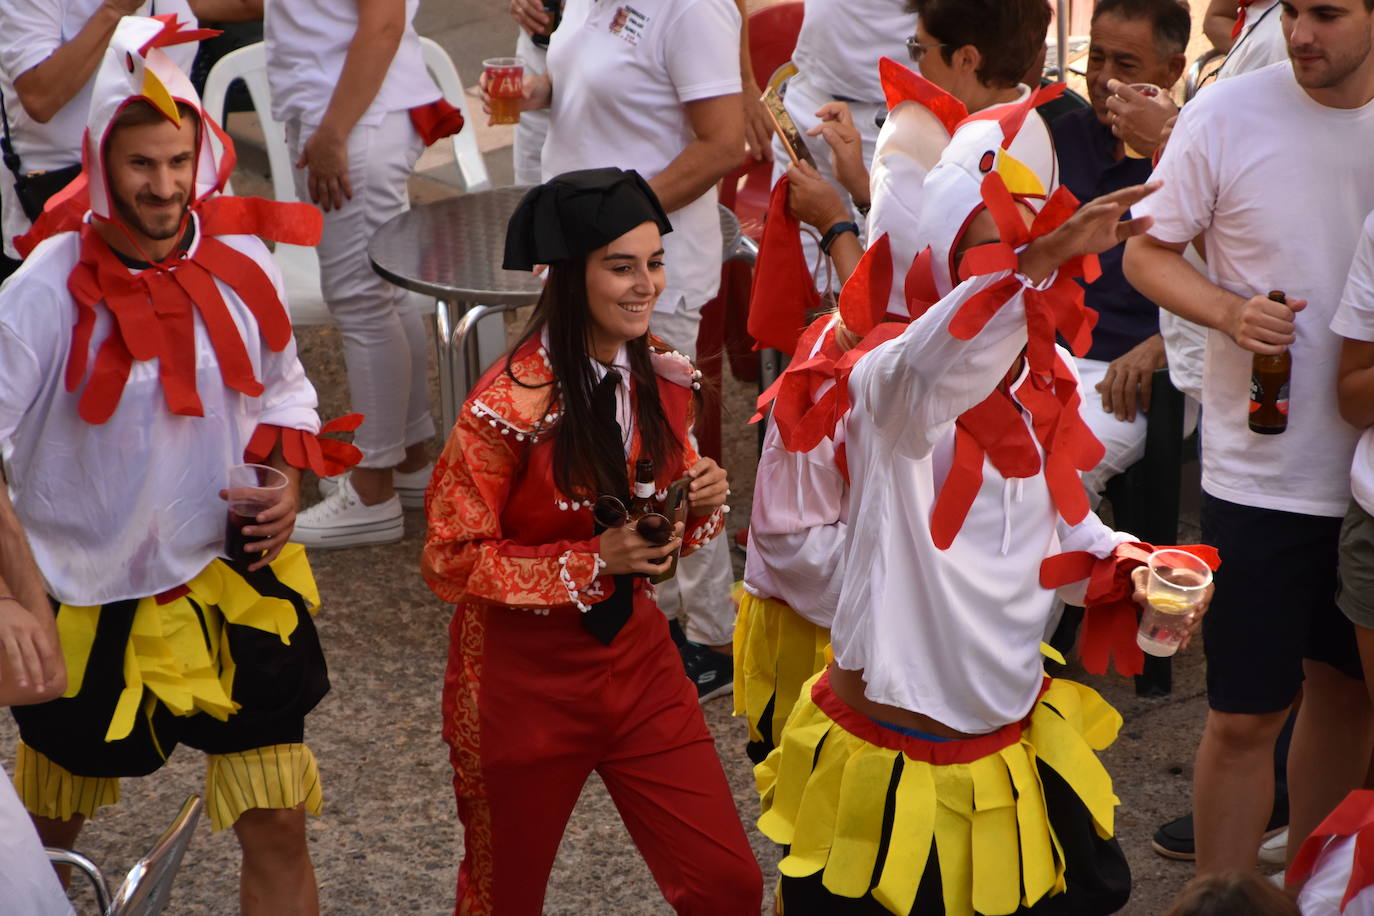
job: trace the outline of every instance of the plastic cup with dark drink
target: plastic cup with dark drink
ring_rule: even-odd
[[[1212,571],[1205,561],[1189,552],[1176,548],[1153,551],[1148,560],[1149,577],[1146,589],[1147,606],[1142,615],[1136,642],[1145,653],[1166,658],[1175,654],[1192,621],[1194,613],[1212,581]]]
[[[524,97],[524,61],[519,57],[489,58],[484,63],[485,86],[490,114],[489,125],[517,124],[520,120],[520,107]]]
[[[242,464],[229,467],[226,494],[228,509],[224,552],[226,557],[232,561],[253,562],[259,558],[258,553],[245,551],[245,543],[260,540],[256,537],[245,537],[242,528],[256,524],[258,514],[278,503],[288,483],[287,476],[275,468],[258,464]]]

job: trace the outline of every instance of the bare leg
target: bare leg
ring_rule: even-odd
[[[1360,787],[1365,778],[1374,741],[1370,700],[1365,684],[1342,674],[1330,665],[1307,658],[1304,662],[1304,699],[1295,724],[1288,763],[1290,804],[1289,863],[1302,842],[1351,790]]]
[[[410,473],[423,469],[429,462],[429,453],[427,443],[422,442],[407,446],[403,461],[393,469],[402,473]]]
[[[350,482],[364,505],[375,505],[390,499],[394,494],[394,478],[393,471],[408,473],[419,470],[429,463],[428,448],[426,443],[417,443],[407,447],[403,461],[394,468],[377,468],[355,467],[350,473]]]
[[[1224,713],[1211,709],[1196,758],[1193,795],[1197,859],[1196,872],[1200,875],[1236,870],[1249,871],[1255,867],[1258,847],[1271,812],[1274,784],[1272,756],[1274,744],[1286,718],[1288,710],[1258,715]]]
[[[392,468],[375,468],[355,467],[351,470],[349,479],[353,488],[364,505],[375,505],[390,499],[394,494],[394,477]]]
[[[234,826],[243,854],[240,887],[242,916],[317,916],[319,910],[317,885],[307,843],[303,805],[292,809],[251,809],[240,816]]]
[[[77,839],[85,821],[85,815],[76,814],[69,820],[62,820],[30,815],[43,845],[69,850],[73,850]],[[64,889],[68,886],[72,867],[67,865],[54,867]]]

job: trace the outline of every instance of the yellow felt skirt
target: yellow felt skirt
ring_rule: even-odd
[[[739,609],[734,636],[734,714],[746,716],[752,753],[759,749],[757,760],[777,746],[785,724],[806,682],[825,667],[831,659],[829,631],[807,620],[782,601],[754,596],[736,582],[735,599]]]
[[[326,666],[311,616],[319,605],[318,591],[303,547],[289,543],[269,567],[251,572],[217,558],[188,583],[160,595],[91,607],[61,605],[55,619],[68,674],[68,688],[61,699],[14,710],[24,742],[59,766],[82,777],[142,776],[159,768],[178,742],[216,754],[235,754],[261,747],[297,744],[303,740],[303,718],[329,689]]]
[[[1084,807],[1099,838],[1111,838],[1116,799],[1109,776],[1095,754],[1114,742],[1122,718],[1092,689],[1067,680],[1051,680],[1026,719],[978,739],[934,743],[886,729],[842,703],[830,689],[825,671],[809,682],[783,733],[781,745],[755,771],[761,802],[760,831],[790,849],[779,867],[783,877],[800,878],[821,874],[824,889],[837,896],[859,899],[868,893],[890,912],[903,916],[911,911],[932,847],[937,853],[945,911],[950,916],[1010,913],[1066,889],[1064,850],[1052,827],[1037,764],[1053,768]],[[879,849],[887,849],[879,872]],[[885,818],[892,828],[884,835]]]

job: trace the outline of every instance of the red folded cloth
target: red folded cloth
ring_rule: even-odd
[[[409,110],[411,121],[426,146],[430,145],[445,137],[458,133],[464,127],[464,119],[461,111],[442,98],[426,105],[413,108]]]

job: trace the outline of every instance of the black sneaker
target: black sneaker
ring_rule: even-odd
[[[733,690],[733,657],[700,644],[688,641],[683,651],[684,663],[688,678],[696,685],[699,702],[704,703],[716,697],[731,694]]]
[[[1191,813],[1167,823],[1158,828],[1152,839],[1151,846],[1156,853],[1164,857],[1177,860],[1190,861],[1196,859],[1193,817]],[[1276,806],[1267,825],[1263,836],[1266,840],[1286,829],[1288,817],[1286,804],[1280,807]]]
[[[1196,857],[1193,818],[1191,813],[1167,823],[1158,828],[1152,838],[1151,846],[1156,853],[1166,858],[1185,861],[1193,861]]]

